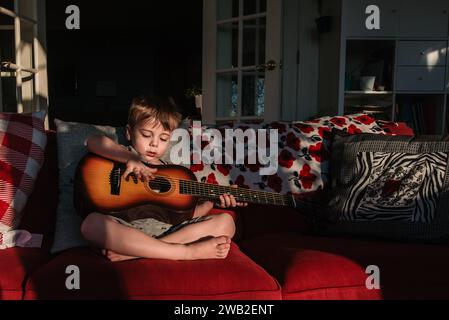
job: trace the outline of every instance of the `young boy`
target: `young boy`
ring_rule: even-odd
[[[147,205],[117,213],[106,215],[94,212],[88,215],[84,220],[81,227],[82,234],[94,247],[101,248],[103,253],[112,261],[117,261],[138,258],[155,258],[181,260],[208,259],[212,258],[225,259],[230,249],[230,243],[235,231],[234,219],[228,214],[224,213],[216,215],[205,216],[215,205],[210,201],[205,201],[197,205],[194,211],[193,218],[174,225],[166,219],[162,218],[169,210],[155,206]],[[87,147],[89,151],[118,162],[126,163],[127,168],[123,175],[127,180],[132,173],[144,182],[153,179],[157,169],[149,168],[143,162],[159,165],[165,164],[159,159],[168,148],[172,131],[178,127],[181,120],[181,114],[177,113],[172,105],[160,99],[143,97],[134,99],[130,108],[126,130],[126,136],[131,146],[125,147],[104,136],[97,136],[89,138],[87,142]],[[237,203],[233,195],[225,194],[220,197],[220,207],[246,206],[248,203]]]

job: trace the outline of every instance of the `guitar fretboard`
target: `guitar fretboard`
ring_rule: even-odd
[[[179,185],[180,187],[180,193],[212,199],[219,199],[220,195],[227,193],[232,194],[238,202],[243,202],[282,206],[293,206],[291,196],[275,193],[248,189],[244,188],[236,188],[228,186],[223,186],[187,180],[182,180]]]

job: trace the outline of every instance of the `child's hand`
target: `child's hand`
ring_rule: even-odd
[[[234,196],[230,194],[224,194],[220,196],[220,204],[218,204],[221,208],[234,207],[238,206],[239,207],[245,207],[249,204],[245,202],[238,202],[236,201]],[[236,188],[239,186],[235,185],[230,186]]]
[[[151,168],[147,166],[138,159],[136,158],[137,159],[131,158],[133,159],[128,160],[126,164],[127,168],[124,173],[123,176],[128,180],[130,174],[134,174],[137,178],[138,179],[142,181],[142,182],[151,180],[155,178],[154,173],[158,170],[155,168]]]

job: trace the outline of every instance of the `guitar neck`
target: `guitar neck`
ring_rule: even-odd
[[[282,206],[287,207],[297,207],[293,197],[289,195],[283,195],[276,193],[262,191],[258,191],[245,188],[239,188],[210,184],[187,180],[180,181],[180,191],[182,194],[186,194],[205,198],[213,200],[218,199],[222,194],[228,193],[234,196],[237,202],[244,202],[268,205]]]

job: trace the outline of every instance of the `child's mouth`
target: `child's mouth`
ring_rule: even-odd
[[[154,152],[147,152],[146,155],[150,157],[155,157],[156,155],[156,153]]]

